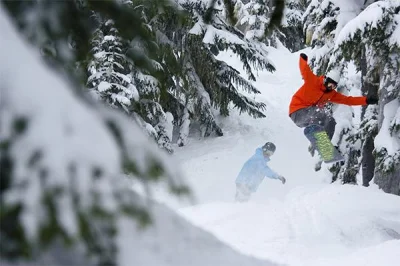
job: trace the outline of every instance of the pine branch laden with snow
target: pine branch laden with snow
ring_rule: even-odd
[[[217,9],[212,21],[210,21],[210,24],[205,24],[201,17],[207,8],[203,5],[199,4],[194,4],[190,2],[182,5],[193,13],[196,23],[189,33],[201,35],[203,37],[203,41],[208,49],[215,52],[230,49],[239,56],[251,80],[255,80],[251,67],[252,65],[256,70],[261,69],[266,69],[271,72],[275,70],[274,66],[268,59],[267,51],[264,48],[261,43],[255,41],[251,41],[237,29],[227,24],[224,17],[220,14],[221,10]]]
[[[173,150],[171,146],[173,129],[173,123],[174,119],[171,113],[167,112],[161,121],[156,125],[155,129],[157,130],[158,134],[158,140],[157,140],[159,147],[163,148],[169,152],[169,153],[173,153]]]
[[[84,27],[81,22],[89,19],[89,13],[87,18],[82,19],[83,14],[82,10],[85,5],[84,1],[59,1],[44,0],[40,1],[3,1],[2,4],[4,8],[11,16],[16,23],[19,30],[23,32],[28,41],[38,47],[46,61],[53,68],[62,71],[80,82],[85,82],[85,68],[79,69],[76,68],[76,61],[86,60],[89,48],[87,41],[87,37],[91,34],[93,29],[87,23]]]
[[[293,0],[285,0],[285,6],[284,13],[282,23],[276,32],[277,38],[280,42],[292,52],[295,52],[301,49],[305,48],[305,37],[303,31],[302,24],[303,24],[302,20],[303,14],[306,9],[305,5],[306,3],[305,1]]]
[[[375,179],[375,182],[387,192],[400,195],[400,178],[398,178],[400,173],[400,136],[399,132],[393,134],[392,127],[396,122],[398,118],[397,118],[400,108],[400,103],[399,98],[397,98],[384,105],[383,116],[383,120],[380,126],[379,132],[375,139],[376,167],[377,171]],[[398,123],[396,127],[399,127]]]
[[[210,96],[199,77],[198,74],[199,71],[196,72],[194,65],[196,65],[189,61],[187,61],[184,66],[186,72],[188,85],[189,90],[193,92],[195,104],[193,106],[193,116],[195,120],[200,122],[200,125],[202,136],[206,137],[211,135],[211,133],[216,132],[217,135],[221,136],[223,135],[222,130],[216,123],[214,115],[212,111],[212,104]]]
[[[400,109],[398,109],[390,125],[389,129],[392,136],[400,136]],[[400,101],[400,97],[397,97],[398,101]]]
[[[234,106],[234,107],[240,110],[240,112],[246,112],[250,115],[256,118],[266,117],[262,112],[265,108],[265,104],[254,101],[243,95],[237,92],[239,87],[250,93],[256,94],[260,93],[254,86],[241,77],[239,72],[224,62],[211,58],[208,59],[213,63],[214,67],[217,71],[215,74],[216,78],[209,78],[206,83],[206,87],[219,88],[214,90],[210,90],[210,100],[216,108],[219,108],[222,115],[228,116],[229,112],[228,107],[231,102]]]
[[[269,46],[277,47],[279,42],[283,43],[290,51],[297,51],[304,47],[301,23],[302,25],[302,14],[306,8],[297,0],[284,1],[285,2],[281,24],[268,30],[266,35],[266,31],[270,25],[270,20],[273,13],[275,2],[270,0],[249,0],[244,3],[241,1],[236,1],[235,8],[235,12],[238,19],[235,27],[239,29],[244,34],[247,39],[257,40],[267,44]]]
[[[190,116],[188,111],[185,107],[184,112],[184,114],[181,119],[181,123],[180,128],[179,135],[177,143],[179,147],[186,145],[188,141],[189,132],[190,122]]]
[[[131,121],[119,114],[76,98],[76,94],[54,73],[41,64],[36,53],[19,39],[4,12],[0,10],[1,39],[0,48],[0,76],[1,106],[0,110],[1,172],[2,187],[1,194],[1,257],[7,259],[17,259],[38,260],[58,242],[65,250],[67,246],[75,247],[77,259],[89,260],[83,264],[112,264],[129,265],[127,258],[118,253],[124,243],[118,240],[131,234],[129,227],[122,228],[118,226],[121,219],[128,221],[134,226],[138,224],[147,225],[151,218],[144,204],[139,203],[137,196],[130,189],[130,181],[121,176],[123,171],[142,182],[143,186],[148,187],[150,182],[161,180],[165,177],[170,188],[177,193],[187,193],[187,187],[180,181],[180,175],[175,168],[170,168],[168,159],[157,150]]]
[[[366,49],[367,62],[368,62],[370,68],[376,68],[376,65],[386,61],[384,59],[388,57],[390,53],[386,53],[392,50],[394,46],[398,47],[399,43],[393,41],[392,34],[396,32],[398,22],[397,21],[398,19],[395,12],[398,5],[393,2],[379,1],[369,6],[358,16],[346,24],[338,36],[335,45],[335,52],[339,53],[341,58],[350,59],[358,58],[361,53],[360,49]],[[379,56],[385,56],[378,61]]]
[[[340,28],[338,30],[338,21],[340,14],[340,8],[335,1],[325,0],[313,0],[307,8],[303,16],[303,20],[304,24],[303,29],[306,36],[306,44],[311,46],[313,49],[312,55],[309,56],[310,60],[315,72],[319,74],[324,74],[328,67],[329,61],[333,51],[336,34]]]
[[[305,7],[306,1],[298,0],[286,0],[285,2],[284,17],[283,15],[282,25],[280,26],[286,27],[293,26],[302,21],[303,14],[305,10]]]
[[[173,149],[171,145],[172,141],[173,122],[174,118],[170,112],[165,113],[161,105],[157,102],[153,100],[149,99],[141,99],[136,105],[134,115],[139,116],[141,121],[139,124],[147,132],[149,136],[153,137],[161,149],[165,149],[169,153],[173,153]]]
[[[246,112],[255,118],[261,118],[266,116],[261,112],[265,110],[266,105],[263,103],[257,102],[245,96],[238,93],[238,89],[231,84],[221,83],[218,80],[217,84],[220,88],[219,90],[211,93],[211,95],[213,102],[217,102],[223,116],[229,116],[229,105],[231,101],[234,107],[240,110],[240,112]],[[249,85],[249,83],[239,76],[239,73],[234,69],[221,61],[215,63],[220,65],[220,71],[218,74],[221,80],[229,80],[229,78],[244,89],[249,91],[253,93],[261,93],[254,87]],[[229,103],[226,99],[231,99]]]
[[[360,134],[358,134],[357,129],[353,122],[354,113],[351,107],[343,105],[338,105],[334,111],[333,116],[335,125],[334,129],[335,131],[332,139],[332,143],[337,146],[340,152],[344,155],[345,159],[344,165],[337,163],[328,168],[332,175],[332,181],[340,180],[343,185],[348,183],[357,184],[357,175],[359,171],[361,163],[359,159],[361,150],[361,145]]]
[[[237,28],[231,26],[226,23],[224,17],[217,12],[210,23],[206,25],[202,19],[202,14],[203,16],[207,7],[198,3],[193,3],[187,2],[182,4],[186,9],[193,13],[194,18],[196,22],[190,31],[191,34],[202,36],[205,48],[210,50],[211,52],[216,53],[219,51],[230,49],[239,56],[250,78],[254,80],[255,78],[251,68],[252,65],[256,69],[266,69],[269,71],[274,71],[274,66],[267,58],[267,53],[261,43],[249,41]]]
[[[239,26],[244,27],[243,31],[245,34],[246,38],[250,39],[261,40],[265,37],[265,33],[267,26],[268,28],[269,20],[268,14],[269,15],[271,14],[272,6],[271,7],[272,1],[266,0],[251,0],[242,7],[237,2],[237,8],[242,8],[241,17],[239,17]]]

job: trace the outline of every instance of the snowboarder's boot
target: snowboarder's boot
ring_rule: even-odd
[[[316,172],[320,170],[322,165],[322,161],[323,163],[322,159],[318,159],[320,160],[315,164],[314,168]]]
[[[310,153],[313,158],[315,154],[315,145],[314,147],[311,143],[308,148],[308,150]]]

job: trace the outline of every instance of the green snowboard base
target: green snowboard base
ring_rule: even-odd
[[[311,143],[316,149],[325,163],[332,163],[342,161],[344,161],[344,157],[340,153],[332,144],[327,133],[322,126],[318,125],[311,125],[304,128],[304,133]]]

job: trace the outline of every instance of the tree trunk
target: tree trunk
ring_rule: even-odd
[[[332,140],[335,130],[336,124],[337,124],[335,120],[332,115],[328,115],[327,120],[326,119],[324,127],[327,133],[330,140]]]
[[[375,163],[375,157],[373,156],[374,144],[374,140],[370,134],[366,139],[363,145],[362,150],[362,180],[363,186],[369,186],[369,183],[372,179],[374,175]]]
[[[389,173],[385,172],[376,172],[374,181],[378,186],[380,188],[385,192],[387,193],[391,193],[400,196],[400,165],[398,164],[394,171]]]
[[[378,157],[377,163],[377,167],[375,173],[374,181],[383,191],[397,195],[400,195],[400,162],[399,158],[395,156],[391,158],[384,154],[382,159]],[[386,76],[383,81],[384,83],[379,91],[380,101],[379,106],[378,127],[380,130],[385,119],[392,119],[389,117],[385,117],[385,106],[393,101],[400,101],[399,95],[400,93],[400,82],[398,78],[398,68],[400,65],[400,61],[394,71],[394,73],[386,72],[385,74],[390,76]],[[393,138],[393,142],[397,142],[399,131],[392,131],[390,138]],[[383,160],[388,160],[390,166],[384,169],[379,165],[383,163]]]
[[[371,132],[368,132],[365,138],[364,142],[362,146],[362,156],[361,160],[362,170],[362,174],[363,186],[368,186],[374,175],[375,163],[375,158],[373,154],[374,148],[374,139],[376,135],[375,131]],[[362,94],[364,95],[377,97],[377,94],[379,86],[379,75],[377,75],[377,70],[374,70],[372,75],[368,73],[368,67],[366,58],[365,53],[365,49],[362,49],[361,58],[361,72]],[[364,118],[366,107],[363,107],[362,110],[361,119],[363,120]]]

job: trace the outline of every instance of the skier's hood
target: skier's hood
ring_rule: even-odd
[[[257,148],[255,152],[257,156],[258,157],[263,158],[266,162],[270,161],[270,158],[269,157],[265,157],[263,154],[262,147],[258,147],[260,148]]]

